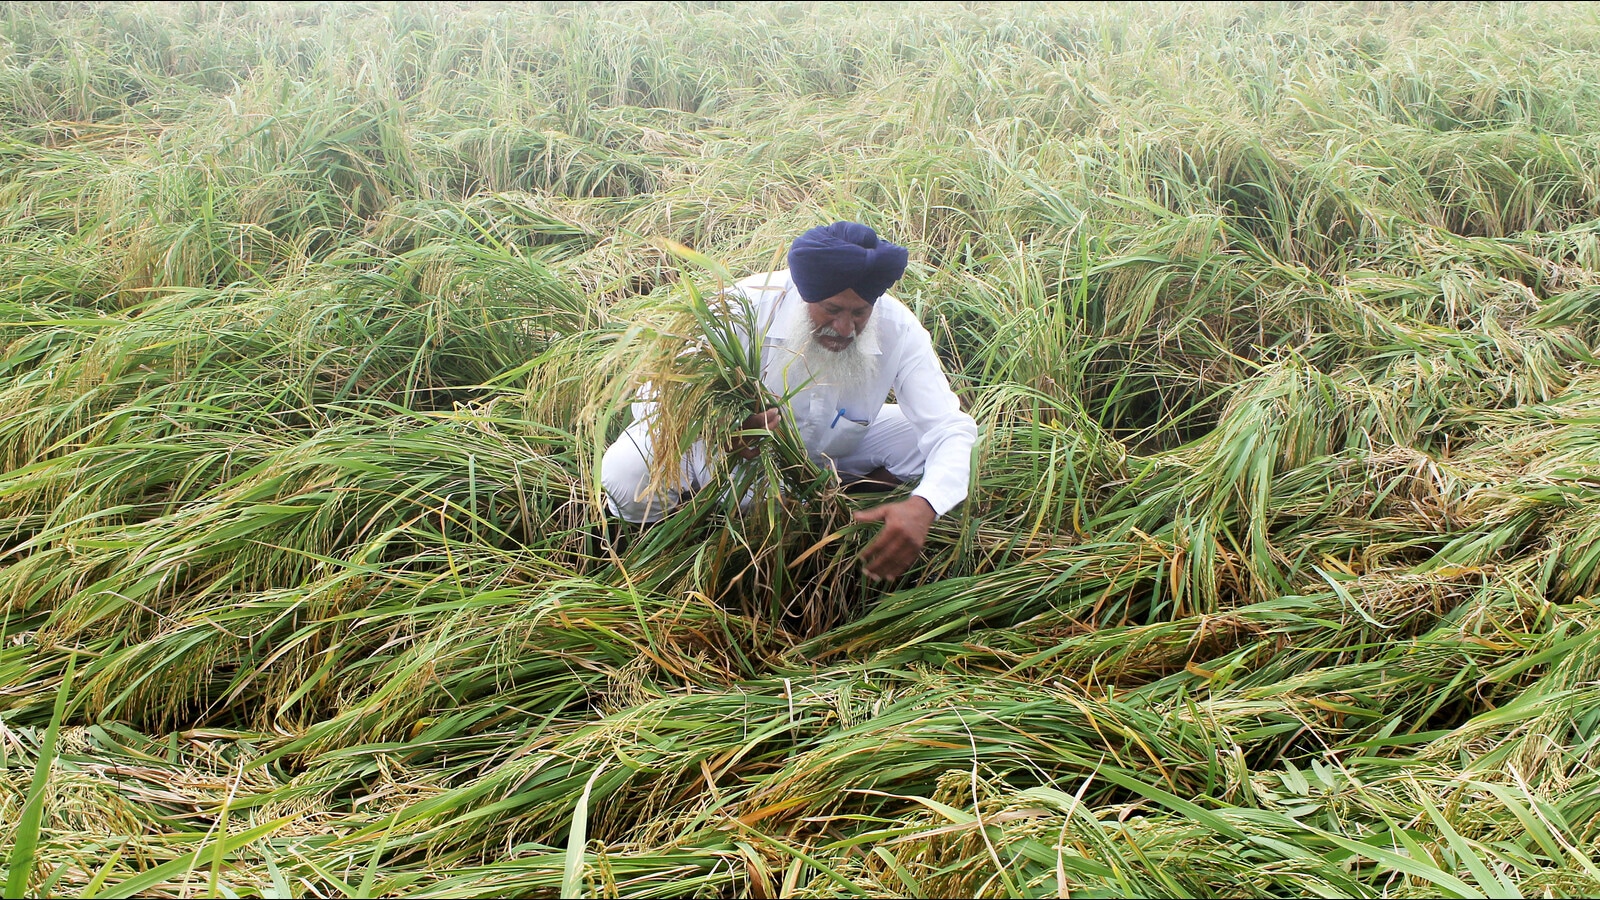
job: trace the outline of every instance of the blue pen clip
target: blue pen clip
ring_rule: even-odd
[[[835,428],[839,419],[845,417],[847,413],[846,409],[841,407],[838,410],[834,419],[830,425],[830,429]]]

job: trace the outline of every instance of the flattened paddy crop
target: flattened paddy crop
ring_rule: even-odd
[[[7,896],[1596,896],[1600,879],[1600,14],[1589,4],[40,4],[0,10],[0,858]],[[763,396],[749,356],[714,316],[721,282],[778,267],[794,235],[840,218],[865,222],[912,252],[898,295],[921,319],[981,435],[969,500],[938,522],[916,567],[889,586],[864,581],[855,558],[873,531],[849,515],[875,499],[842,493],[785,432],[732,479],[646,529],[605,520],[597,467],[644,380],[660,391],[660,441],[724,440]]]

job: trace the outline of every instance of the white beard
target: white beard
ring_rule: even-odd
[[[803,360],[812,377],[811,383],[816,386],[849,387],[865,384],[877,375],[880,357],[863,351],[863,343],[875,344],[878,322],[876,315],[869,316],[867,323],[845,349],[836,351],[829,349],[818,340],[819,336],[837,337],[836,333],[829,325],[817,330],[809,318],[804,303],[797,303],[791,314],[789,333],[801,335],[789,348]]]

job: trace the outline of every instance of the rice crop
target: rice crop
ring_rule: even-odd
[[[7,896],[1597,896],[1600,884],[1600,9],[1591,4],[201,3],[14,2],[0,8],[0,859]],[[659,442],[725,441],[768,397],[719,306],[728,279],[778,268],[795,234],[838,219],[864,221],[912,252],[896,295],[920,316],[981,434],[971,498],[937,523],[918,565],[888,586],[862,579],[855,556],[874,533],[849,515],[884,498],[845,493],[782,431],[755,462],[648,528],[606,520],[597,469],[644,383],[664,401]]]

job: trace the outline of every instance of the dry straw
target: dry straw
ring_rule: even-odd
[[[1600,891],[1600,610],[1599,437],[1600,183],[1597,10],[1590,5],[327,5],[11,3],[0,14],[0,816],[7,893],[88,896],[818,896],[1591,896]],[[784,429],[656,525],[604,522],[597,465],[642,384],[654,388],[662,472],[696,442],[722,448],[766,396],[741,309],[721,289],[737,275],[775,269],[795,233],[837,219],[864,220],[913,250],[898,296],[920,316],[982,433],[972,498],[938,522],[918,566],[886,588],[860,581],[858,506]]]

